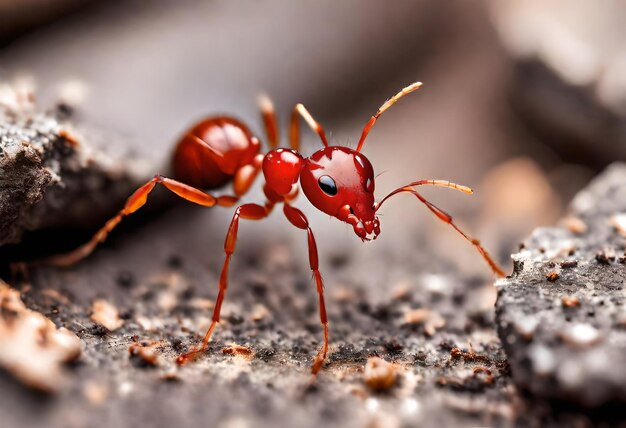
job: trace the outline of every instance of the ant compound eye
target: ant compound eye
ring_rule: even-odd
[[[326,175],[319,177],[318,183],[322,191],[328,195],[333,196],[337,194],[338,190],[335,182],[330,176]]]
[[[365,189],[368,193],[372,193],[374,190],[374,181],[372,178],[368,178],[365,183]]]

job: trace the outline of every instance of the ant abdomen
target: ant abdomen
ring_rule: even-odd
[[[207,189],[214,189],[219,188],[230,182],[238,169],[251,163],[253,159],[260,151],[260,145],[247,126],[238,120],[230,117],[220,116],[205,119],[197,123],[184,134],[177,144],[173,157],[173,170],[175,178],[191,186]]]

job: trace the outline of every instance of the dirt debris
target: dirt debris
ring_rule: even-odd
[[[223,354],[230,355],[242,358],[246,360],[251,361],[254,357],[254,352],[251,348],[241,345],[233,344],[223,348],[222,351]]]
[[[365,384],[372,390],[376,392],[381,392],[386,391],[392,388],[396,382],[398,375],[398,369],[396,365],[378,357],[369,357],[364,370],[363,377]]]
[[[406,324],[413,325],[423,325],[424,333],[429,336],[433,336],[438,329],[445,327],[446,321],[436,310],[421,308],[406,311],[404,318]]]
[[[66,378],[64,364],[78,359],[81,354],[81,344],[79,338],[72,332],[63,327],[57,328],[53,322],[40,313],[29,309],[25,306],[18,291],[9,287],[6,283],[0,281],[0,365],[27,386],[44,392],[53,393],[58,391],[64,386]]]
[[[587,232],[588,228],[586,223],[581,219],[577,217],[570,216],[561,220],[560,224],[576,235],[581,235]]]
[[[152,340],[143,340],[141,341],[135,341],[129,346],[128,350],[131,358],[133,358],[137,361],[146,366],[156,366],[158,363],[158,354],[157,349],[160,344],[156,341]]]
[[[547,275],[546,273],[546,279],[551,282],[553,282],[559,279],[560,276],[558,272],[554,271],[550,271]]]
[[[116,306],[104,299],[96,299],[92,305],[92,310],[91,319],[98,324],[112,332],[118,329],[124,325],[124,320],[120,318],[119,312]]]
[[[579,307],[581,303],[579,298],[575,296],[563,296],[561,300],[561,302],[564,308],[565,307],[570,308]]]

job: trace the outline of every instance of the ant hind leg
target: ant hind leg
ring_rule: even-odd
[[[127,200],[122,210],[106,222],[104,226],[97,231],[89,241],[74,250],[67,253],[55,255],[44,259],[28,263],[20,263],[16,265],[27,266],[38,266],[43,265],[65,267],[71,266],[92,253],[99,243],[104,242],[109,233],[121,222],[123,218],[135,212],[146,204],[148,196],[154,189],[157,184],[161,184],[181,198],[199,205],[210,207],[217,205],[224,206],[233,206],[239,197],[227,196],[216,197],[198,189],[173,179],[157,175],[134,192]]]

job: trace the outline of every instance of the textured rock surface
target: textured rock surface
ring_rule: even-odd
[[[626,241],[623,216],[626,211],[626,164],[614,164],[575,197],[571,205],[569,217],[563,220],[561,227],[538,229],[524,242],[520,251],[513,256],[515,267],[512,277],[498,281],[497,321],[498,331],[508,358],[515,383],[537,397],[566,400],[587,406],[598,406],[617,401],[626,402],[626,293],[625,289],[626,271],[624,252]]]
[[[99,151],[95,151],[76,129],[53,114],[35,113],[33,104],[27,98],[31,94],[3,86],[0,90],[11,91],[10,95],[0,98],[0,245],[18,242],[24,231],[50,227],[88,227],[102,221],[104,215],[111,212],[139,181],[142,170],[128,160],[113,159]],[[102,138],[92,131],[91,141]]]

